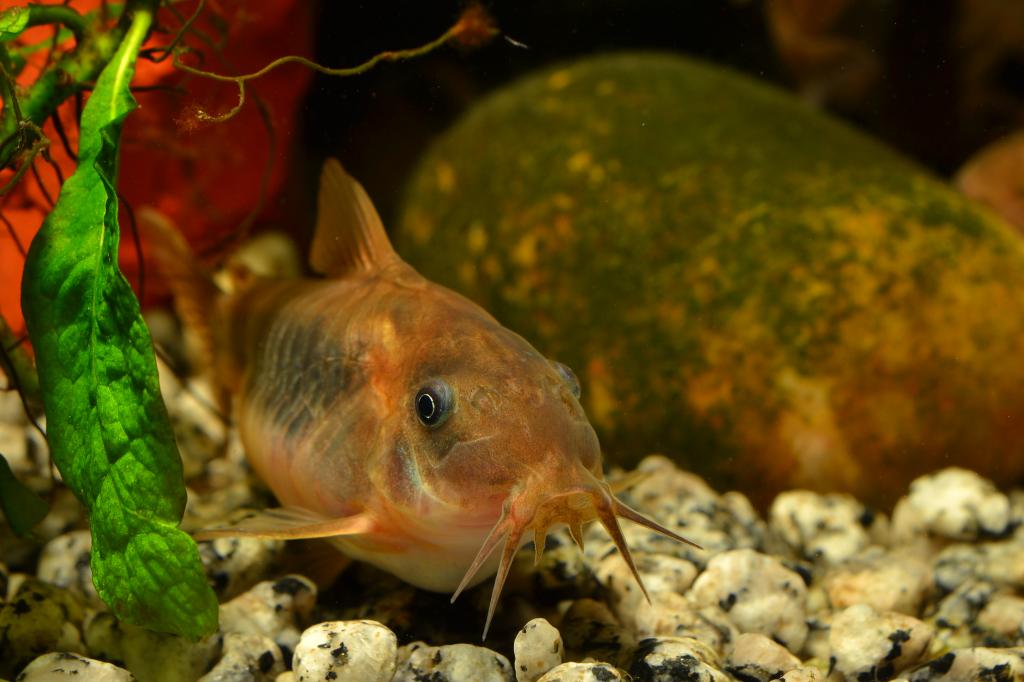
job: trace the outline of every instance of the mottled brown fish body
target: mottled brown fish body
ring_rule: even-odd
[[[453,589],[498,516],[511,487],[534,472],[542,479],[565,480],[579,463],[600,476],[599,444],[580,406],[548,360],[473,303],[423,279],[399,262],[379,275],[311,283],[258,283],[238,298],[230,313],[224,364],[242,360],[236,403],[239,429],[250,463],[283,505],[315,510],[331,518],[369,511],[379,523],[375,533],[336,539],[349,554],[372,561],[425,588]],[[417,388],[441,376],[459,397],[447,435],[424,442],[423,426],[409,415]],[[423,572],[423,561],[444,566]],[[566,416],[576,424],[566,429]]]
[[[570,369],[547,358],[468,299],[423,278],[393,252],[376,213],[361,187],[335,162],[326,163],[321,182],[320,213],[310,262],[329,279],[292,281],[247,280],[235,294],[218,297],[183,254],[179,238],[156,228],[160,259],[178,255],[167,267],[183,315],[209,343],[213,377],[230,395],[247,459],[283,505],[227,529],[204,532],[202,536],[241,535],[287,538],[328,538],[349,556],[372,563],[419,587],[456,593],[498,571],[487,619],[488,625],[516,550],[532,538],[540,549],[550,527],[565,523],[579,543],[583,524],[597,518],[606,527],[639,581],[616,518],[624,517],[683,540],[619,502],[603,479],[599,443],[578,401],[580,387]],[[205,308],[216,320],[200,320]]]

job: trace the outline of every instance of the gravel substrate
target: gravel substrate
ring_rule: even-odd
[[[720,494],[664,457],[651,456],[638,467],[649,474],[623,495],[623,500],[705,547],[703,552],[632,525],[624,530],[652,600],[646,602],[610,540],[598,526],[588,528],[582,554],[564,531],[555,532],[538,567],[528,546],[517,558],[487,642],[479,641],[491,585],[488,581],[450,605],[448,596],[422,592],[368,566],[344,562],[337,553],[316,544],[225,538],[199,545],[208,576],[221,600],[220,633],[195,643],[118,623],[104,608],[92,587],[88,561],[90,540],[81,508],[64,488],[53,489],[44,442],[25,422],[16,395],[0,392],[0,448],[19,477],[53,498],[54,510],[38,529],[45,546],[14,539],[5,527],[0,538],[0,678],[35,681],[69,678],[103,680],[445,681],[776,680],[944,680],[1024,680],[1024,490],[1003,491],[971,471],[950,468],[915,480],[890,515],[869,509],[848,495],[791,491],[778,496],[763,519],[740,492]],[[205,406],[202,382],[182,385],[166,372],[162,381],[180,441],[191,497],[184,528],[196,529],[273,502],[246,465],[234,434]]]

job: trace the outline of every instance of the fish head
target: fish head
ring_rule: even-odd
[[[681,541],[687,541],[618,501],[603,475],[600,443],[579,401],[581,389],[575,374],[565,365],[545,357],[519,335],[502,326],[479,306],[440,286],[425,282],[392,313],[392,320],[403,329],[394,335],[404,346],[401,352],[391,349],[383,355],[402,360],[388,371],[393,443],[388,478],[380,487],[394,496],[394,502],[427,516],[441,508],[450,531],[483,540],[457,591],[458,596],[502,543],[490,614],[495,606],[515,551],[532,538],[539,558],[548,530],[564,524],[582,547],[582,525],[596,519],[604,526],[640,582],[617,518],[629,519]]]
[[[384,348],[381,361],[395,363],[378,372],[388,384],[380,389],[388,394],[389,438],[393,438],[400,471],[392,488],[397,498],[411,494],[462,512],[468,524],[491,525],[512,491],[572,480],[601,478],[601,452],[597,437],[579,401],[580,385],[569,367],[543,356],[521,336],[504,327],[477,305],[438,285],[426,283],[403,297],[391,296],[395,343],[402,348]]]
[[[580,386],[569,368],[549,359],[470,300],[421,277],[393,251],[379,217],[362,187],[335,161],[327,161],[322,172],[317,226],[310,257],[312,268],[328,276],[363,282],[376,295],[359,297],[365,324],[357,335],[367,339],[367,368],[373,393],[364,426],[351,432],[375,435],[361,442],[376,442],[373,486],[418,534],[446,548],[480,545],[452,599],[468,586],[501,545],[484,637],[516,551],[532,536],[539,558],[548,529],[564,523],[578,544],[583,545],[582,524],[597,519],[608,532],[646,595],[617,520],[621,516],[683,542],[689,542],[618,501],[602,473],[600,443],[579,402]]]

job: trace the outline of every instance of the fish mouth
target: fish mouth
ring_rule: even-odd
[[[501,544],[500,560],[492,591],[482,637],[485,640],[514,557],[528,532],[532,531],[535,550],[535,564],[539,561],[545,548],[547,533],[554,525],[565,524],[576,544],[583,550],[583,525],[595,519],[600,522],[615,544],[648,602],[650,598],[638,571],[618,521],[622,517],[675,540],[702,549],[699,545],[675,533],[630,507],[616,497],[608,484],[580,465],[577,469],[577,482],[554,492],[537,492],[537,486],[524,485],[522,491],[513,493],[503,503],[501,515],[489,532],[451,599],[453,603]]]

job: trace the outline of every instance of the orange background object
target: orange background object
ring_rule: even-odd
[[[236,85],[192,76],[176,69],[169,58],[157,64],[140,58],[133,86],[176,88],[135,91],[139,106],[128,118],[124,126],[118,186],[123,198],[135,209],[152,204],[170,217],[197,248],[209,247],[239,226],[258,203],[261,179],[271,154],[273,163],[263,208],[257,221],[282,219],[274,198],[282,186],[296,129],[297,108],[311,78],[308,69],[288,64],[247,85],[247,102],[237,116],[224,123],[198,123],[195,117],[196,106],[216,115],[227,111],[238,102]],[[223,47],[222,55],[191,34],[183,42],[203,53],[203,61],[192,55],[184,57],[189,65],[233,76],[254,71],[277,58],[289,54],[311,55],[313,4],[299,0],[267,0],[256,4],[242,0],[210,0],[194,26]],[[19,244],[26,249],[52,206],[31,172],[0,202],[0,210],[18,238],[0,223],[0,313],[17,335],[25,331],[20,306],[20,286],[24,260]],[[139,268],[125,209],[121,207],[121,268],[138,290]],[[163,8],[146,48],[166,46],[180,28],[179,20]],[[66,151],[51,120],[42,127],[50,142],[50,153],[66,179],[76,166]],[[59,114],[73,150],[77,150],[76,105],[73,98],[62,105]],[[48,195],[56,200],[60,184],[54,168],[37,156],[36,167]],[[38,75],[47,50],[39,50],[17,79],[19,87],[28,87]],[[18,40],[28,43],[51,39],[53,27],[43,26],[28,30]],[[147,268],[146,299],[155,300],[163,290]],[[83,15],[99,7],[99,0],[76,0],[69,5]],[[256,98],[265,105],[277,144],[272,144]],[[190,16],[196,5],[188,2],[175,5],[184,16]],[[13,176],[13,170],[0,171],[0,187]],[[24,3],[0,0],[0,11]],[[59,46],[58,51],[73,49],[73,40]]]

